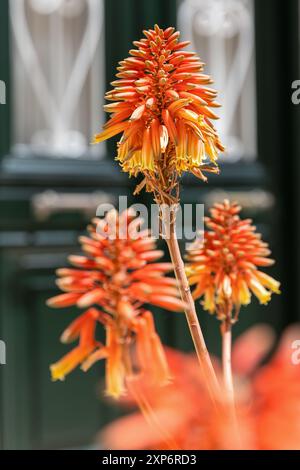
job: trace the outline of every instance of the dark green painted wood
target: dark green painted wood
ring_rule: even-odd
[[[6,87],[6,104],[0,104],[0,164],[3,155],[9,151],[10,133],[10,121],[9,106],[10,102],[9,89],[9,51],[8,16],[8,0],[3,0],[0,4],[0,80],[4,80]],[[5,392],[4,387],[3,372],[5,365],[0,365],[0,412],[1,416],[0,423],[0,448],[4,448],[5,434],[5,430],[2,417],[4,416],[5,409],[3,396]],[[0,339],[5,341],[3,334],[3,314],[5,307],[5,302],[3,296],[2,281],[5,274],[3,270],[3,255],[0,248],[0,311]]]
[[[255,5],[256,29],[257,86],[258,96],[257,102],[258,112],[258,140],[259,154],[266,167],[266,171],[269,175],[269,188],[274,192],[276,199],[276,205],[272,214],[271,234],[274,244],[274,255],[278,261],[277,273],[281,280],[283,286],[281,300],[282,324],[299,319],[300,305],[299,290],[300,258],[299,239],[300,233],[299,220],[299,144],[300,106],[295,106],[291,100],[292,90],[291,86],[293,81],[300,78],[299,73],[299,5],[297,0],[284,3],[280,1],[267,0],[263,1],[256,0]]]
[[[8,0],[2,0],[0,3],[0,80],[4,81],[6,88],[6,104],[0,104],[0,159],[5,154],[9,152],[10,142],[10,82],[9,59],[9,34],[8,11]]]

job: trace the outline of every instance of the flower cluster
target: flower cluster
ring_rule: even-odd
[[[156,25],[153,30],[144,31],[145,38],[133,42],[136,48],[129,51],[131,56],[120,62],[116,81],[112,82],[114,89],[106,94],[106,99],[114,102],[103,107],[111,115],[102,132],[95,136],[94,143],[100,142],[118,134],[123,133],[118,145],[118,159],[126,172],[136,176],[139,172],[152,175],[160,174],[161,170],[165,167],[180,174],[184,171],[190,171],[200,178],[204,178],[201,170],[210,170],[209,166],[204,164],[206,154],[215,166],[219,151],[224,150],[211,120],[218,118],[211,109],[219,106],[215,100],[217,92],[206,85],[212,83],[209,76],[202,73],[204,65],[195,53],[183,50],[190,42],[178,42],[180,34],[171,27],[163,30]]]
[[[229,319],[235,321],[241,306],[250,304],[251,290],[262,304],[266,304],[270,300],[272,292],[279,293],[279,282],[257,268],[271,266],[275,262],[268,257],[270,253],[268,245],[261,240],[261,235],[257,233],[250,219],[242,220],[239,215],[241,208],[238,204],[226,201],[215,204],[210,211],[211,216],[205,219],[207,229],[204,234],[204,243],[198,241],[192,246],[187,257],[189,261],[187,272],[190,284],[196,286],[192,296],[196,299],[204,295],[204,309],[216,314],[220,320]],[[231,317],[234,308],[235,316]]]
[[[89,228],[90,236],[84,236],[80,238],[84,256],[70,256],[69,260],[74,267],[57,270],[58,277],[57,284],[64,293],[47,300],[50,307],[66,307],[75,305],[86,310],[64,331],[61,341],[67,343],[78,339],[79,343],[72,351],[51,367],[53,380],[62,379],[81,363],[83,370],[87,370],[95,361],[106,358],[106,386],[107,394],[116,397],[120,396],[125,389],[125,378],[135,373],[147,374],[149,378],[161,384],[168,380],[168,369],[161,343],[154,326],[152,315],[142,304],[150,304],[174,311],[182,311],[183,304],[179,297],[175,278],[166,277],[165,273],[172,270],[172,263],[155,263],[164,253],[155,249],[155,241],[150,236],[148,230],[139,230],[143,219],[136,217],[130,209],[120,215],[114,210],[110,212],[102,219],[95,219]],[[95,331],[97,323],[101,323],[106,331],[106,345],[101,344],[96,340]],[[133,365],[133,352],[137,359]]]

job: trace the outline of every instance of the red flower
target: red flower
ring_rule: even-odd
[[[51,368],[53,380],[62,379],[80,363],[85,371],[96,361],[106,358],[106,388],[107,394],[117,397],[125,390],[125,378],[137,371],[132,362],[132,352],[135,347],[138,355],[137,368],[139,373],[148,374],[153,381],[163,383],[168,380],[168,369],[160,340],[155,331],[152,315],[147,309],[143,308],[143,304],[150,304],[162,307],[172,311],[182,311],[183,305],[179,297],[175,279],[166,277],[165,273],[172,270],[171,263],[155,263],[164,253],[155,249],[155,243],[147,231],[138,231],[133,239],[131,233],[139,227],[142,221],[134,216],[130,209],[119,216],[116,211],[112,211],[103,219],[94,219],[94,225],[89,227],[90,236],[80,238],[84,256],[70,256],[69,259],[74,268],[59,269],[57,273],[59,277],[57,284],[65,293],[47,300],[50,307],[63,307],[75,305],[86,310],[66,329],[62,336],[62,342],[67,343],[78,339],[80,344]],[[105,346],[95,340],[95,328],[99,322],[104,325],[106,332],[106,342]]]

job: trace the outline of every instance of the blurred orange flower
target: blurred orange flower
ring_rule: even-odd
[[[53,380],[62,379],[78,365],[82,363],[82,369],[86,370],[99,359],[106,359],[106,393],[117,398],[125,391],[125,380],[127,376],[136,373],[149,375],[149,380],[162,384],[168,381],[169,373],[161,342],[155,331],[152,315],[142,304],[150,304],[174,311],[182,311],[183,304],[179,297],[175,278],[166,277],[165,273],[172,270],[171,263],[155,263],[164,253],[155,249],[155,241],[150,236],[148,231],[139,230],[143,219],[136,217],[130,209],[120,215],[115,211],[110,211],[104,219],[94,219],[93,224],[89,227],[90,237],[84,236],[80,238],[84,256],[70,256],[69,259],[74,268],[64,268],[57,271],[59,277],[57,281],[59,288],[66,292],[48,300],[48,305],[57,308],[75,305],[86,310],[62,334],[61,341],[66,343],[79,339],[79,345],[51,367]],[[106,345],[100,344],[95,338],[96,323],[103,323],[106,333]],[[132,364],[133,350],[138,361]]]
[[[300,325],[293,325],[285,331],[281,340],[278,348],[271,361],[261,368],[254,377],[253,384],[253,394],[256,399],[255,403],[256,431],[258,444],[261,449],[272,450],[300,450],[300,364],[293,363],[292,358],[293,351],[292,346],[295,341],[299,342],[300,336]]]
[[[198,239],[190,249],[187,258],[189,262],[187,269],[187,274],[191,285],[196,285],[193,295],[194,299],[204,296],[203,309],[216,314],[221,321],[230,318],[231,322],[236,320],[241,306],[249,304],[251,299],[251,291],[263,305],[269,302],[272,293],[279,293],[280,283],[257,268],[271,266],[275,262],[268,257],[270,253],[268,245],[261,240],[261,235],[256,232],[256,227],[252,225],[252,219],[242,220],[239,215],[241,208],[237,203],[231,203],[226,200],[222,203],[216,203],[210,211],[211,217],[205,217],[206,229],[203,242]]]
[[[161,428],[156,428],[155,424],[146,422],[143,415],[138,412],[132,413],[117,420],[106,426],[99,436],[99,441],[104,448],[113,449],[170,449],[193,450],[234,449],[239,445],[233,432],[228,431],[232,425],[230,416],[225,409],[219,414],[213,405],[200,375],[198,362],[195,354],[188,354],[166,348],[166,353],[173,380],[168,386],[159,389],[148,383],[146,377],[134,385],[141,395],[145,396],[152,410],[156,422],[161,423]],[[248,418],[245,411],[241,406],[237,406],[239,420],[240,436],[244,448],[250,448],[254,446],[251,430],[248,426]],[[166,434],[175,444],[172,448],[165,438]],[[128,397],[125,397],[124,404],[128,403]],[[134,404],[134,396],[132,398]]]
[[[275,336],[271,328],[265,325],[256,325],[240,336],[234,344],[232,357],[234,370],[237,414],[240,434],[238,443],[230,427],[230,422],[227,413],[217,413],[208,397],[198,372],[198,365],[195,355],[165,349],[174,381],[166,387],[159,389],[152,386],[144,380],[138,384],[148,399],[158,420],[163,424],[165,430],[176,441],[178,450],[217,450],[238,448],[256,450],[300,450],[300,366],[291,362],[292,343],[300,338],[300,326],[290,327],[285,333],[275,354],[266,365],[260,365],[274,344]],[[167,449],[166,443],[158,430],[146,423],[142,415],[136,411],[107,425],[99,435],[99,440],[104,447],[110,449]],[[130,398],[126,397],[124,403],[128,403]],[[214,363],[218,371],[218,361]]]
[[[112,82],[114,89],[106,94],[106,99],[116,102],[104,106],[105,111],[111,113],[111,117],[104,127],[103,131],[94,137],[94,144],[118,134],[123,133],[118,146],[118,158],[125,172],[136,175],[140,172],[154,174],[158,172],[162,163],[180,174],[184,171],[192,171],[196,176],[204,178],[201,169],[208,169],[203,165],[206,154],[215,166],[218,153],[224,149],[210,119],[218,119],[211,108],[220,106],[214,101],[218,92],[206,86],[212,82],[209,76],[203,74],[203,62],[192,52],[182,51],[190,42],[178,42],[180,34],[171,27],[164,30],[155,25],[153,30],[144,31],[145,38],[134,42],[136,48],[129,51],[131,56],[120,62],[116,81]]]

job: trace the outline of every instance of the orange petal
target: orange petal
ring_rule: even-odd
[[[88,270],[86,271],[80,269],[66,268],[60,268],[56,270],[57,277],[58,276],[65,277],[63,276],[69,277],[69,276],[74,278],[78,277],[80,278],[89,276],[91,273],[92,272]]]
[[[66,344],[71,342],[78,338],[85,324],[92,319],[96,320],[99,316],[100,312],[94,308],[90,308],[90,309],[85,312],[85,313],[81,315],[72,322],[63,333],[61,336],[61,342]]]
[[[199,122],[198,120],[199,116],[194,112],[188,109],[179,109],[181,110],[177,111],[177,115],[184,120],[193,122],[197,124]]]
[[[103,127],[105,129],[112,126],[113,125],[119,123],[124,120],[130,117],[132,110],[133,109],[129,108],[117,113],[110,119],[109,119]]]
[[[94,260],[91,260],[84,256],[74,255],[70,255],[68,258],[70,262],[73,266],[85,268],[85,269],[94,268],[97,266]]]
[[[95,259],[98,266],[105,270],[112,271],[114,270],[114,263],[109,259],[101,256],[97,256]]]
[[[265,267],[273,265],[275,261],[272,259],[260,257],[255,257],[251,260],[255,265],[259,266],[263,266]]]
[[[98,303],[105,298],[106,293],[104,289],[100,288],[97,288],[90,291],[83,295],[78,299],[77,304],[78,307],[83,308],[87,307],[93,304],[97,304]]]
[[[147,276],[150,277],[156,277],[161,276],[161,272],[162,273],[174,270],[173,269],[173,267],[172,263],[153,263],[141,269],[131,273],[131,275],[130,275],[132,279],[142,279]]]
[[[149,339],[149,334],[147,321],[142,317],[138,317],[137,328],[136,344],[139,367],[144,371],[151,368],[152,362],[152,357]]]
[[[153,304],[154,305],[159,306],[168,310],[172,311],[179,312],[184,310],[184,305],[182,301],[180,299],[164,295],[150,295],[149,298],[149,303]]]
[[[68,292],[76,292],[81,293],[86,292],[87,289],[91,289],[93,287],[94,283],[92,279],[87,278],[83,277],[82,279],[79,277],[64,277],[56,280],[56,283],[59,288],[63,291]]]
[[[150,341],[152,354],[153,370],[153,378],[159,386],[166,385],[170,380],[171,376],[168,365],[165,353],[162,344],[158,335],[155,333],[151,336]]]
[[[160,126],[159,121],[158,119],[153,119],[150,126],[151,132],[151,142],[153,150],[154,156],[157,159],[159,156],[161,152],[160,137],[159,130]]]
[[[66,294],[61,294],[57,296],[51,298],[46,301],[47,305],[54,308],[61,308],[70,306],[76,304],[77,300],[83,295],[80,293],[64,293]]]
[[[160,250],[152,250],[150,251],[145,251],[144,253],[140,253],[139,258],[140,256],[140,259],[148,261],[153,261],[158,259],[164,256],[164,251]]]
[[[249,277],[248,282],[250,288],[254,294],[258,299],[260,303],[265,305],[266,304],[270,301],[271,297],[271,293],[265,289],[261,283],[253,277]]]
[[[126,378],[125,370],[122,358],[122,348],[117,335],[115,328],[111,327],[107,327],[107,342],[108,356],[106,362],[106,393],[107,395],[117,399],[124,393],[125,389],[125,376]]]
[[[141,154],[142,162],[142,168],[148,170],[153,171],[154,169],[154,155],[152,146],[151,141],[151,132],[150,128],[146,128],[143,134],[143,138],[142,155]]]
[[[77,346],[60,360],[54,364],[50,365],[50,369],[53,381],[60,380],[64,380],[65,376],[73,370],[91,353],[94,347],[91,346],[83,348],[79,346]]]
[[[183,98],[173,102],[168,106],[168,110],[169,112],[174,114],[175,113],[182,108],[188,105],[191,101],[190,99]]]
[[[178,139],[176,126],[171,116],[169,111],[166,109],[165,108],[162,112],[162,117],[167,129],[171,140],[177,145],[177,141]]]
[[[115,124],[107,129],[96,135],[95,136],[93,141],[94,145],[95,143],[99,143],[112,137],[122,132],[128,128],[129,124],[128,122],[125,122],[121,123]]]
[[[91,368],[94,364],[100,360],[104,359],[108,357],[108,352],[107,348],[103,347],[101,347],[95,351],[82,363],[81,368],[84,372],[85,372]]]
[[[164,153],[168,144],[169,137],[167,127],[163,125],[161,125],[159,129],[160,138],[160,142],[161,152]]]
[[[255,271],[255,273],[254,274],[263,285],[268,288],[274,292],[278,294],[280,294],[280,282],[277,281],[270,276],[263,272],[259,271]]]
[[[155,286],[159,286],[161,285],[168,286],[177,286],[177,281],[175,278],[163,277],[156,278],[154,277],[144,277],[143,280],[144,283]]]
[[[135,121],[136,120],[141,119],[145,110],[145,104],[138,106],[131,115],[130,118],[131,121]]]

